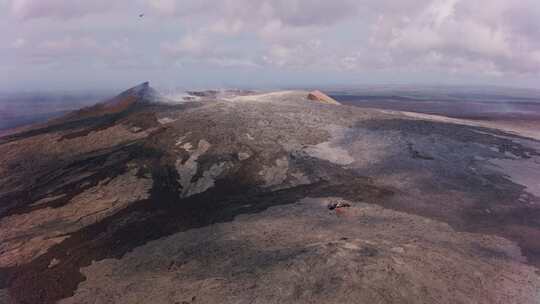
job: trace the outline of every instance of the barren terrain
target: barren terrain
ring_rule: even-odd
[[[156,102],[155,92],[145,83],[105,103],[0,139],[0,303],[461,303],[540,303],[540,140],[494,125],[434,116],[326,103],[308,99],[309,92],[291,91],[224,98],[213,96],[180,104]]]

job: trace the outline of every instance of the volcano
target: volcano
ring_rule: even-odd
[[[219,93],[196,101],[170,102],[145,82],[110,99],[0,139],[0,303],[456,303],[538,303],[540,286],[540,142],[522,135],[461,120],[396,111],[358,108],[329,101],[322,92],[288,91],[259,94],[253,92],[221,99]]]

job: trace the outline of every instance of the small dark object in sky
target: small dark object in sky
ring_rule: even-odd
[[[140,18],[144,17],[144,13],[142,13],[140,14],[139,15]]]
[[[333,202],[329,204],[328,207],[329,210],[334,210],[336,209],[350,207],[350,204],[345,202]]]

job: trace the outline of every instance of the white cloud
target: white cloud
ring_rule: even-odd
[[[540,21],[511,17],[526,14],[531,17],[537,14],[520,11],[515,4],[502,0],[479,0],[474,2],[461,0],[405,0],[398,3],[389,0],[375,1],[309,1],[305,0],[277,1],[228,0],[219,2],[199,1],[158,1],[146,0],[159,11],[170,17],[180,17],[192,14],[203,20],[195,34],[201,40],[212,41],[212,48],[221,49],[221,36],[251,36],[252,46],[258,44],[267,50],[257,54],[265,63],[280,67],[307,66],[327,68],[386,68],[390,65],[410,67],[412,62],[422,62],[416,58],[423,58],[438,54],[457,64],[467,62],[473,66],[485,66],[486,61],[503,73],[528,73],[532,70],[540,71],[540,67],[528,66],[523,61],[536,65],[533,53],[540,49],[536,42],[531,42],[537,34],[534,29],[540,28]],[[355,36],[355,28],[345,29],[346,33],[338,32],[338,25],[348,21],[353,26],[372,29],[365,38],[352,43],[347,40],[327,38],[334,36]],[[314,39],[332,51],[322,51],[307,44]],[[358,52],[379,54],[379,56],[368,55],[369,60],[357,59]],[[431,64],[434,69],[443,67],[440,62],[430,61],[421,64]],[[523,8],[540,7],[531,0],[524,0],[531,3]],[[479,74],[488,71],[484,68]]]
[[[45,65],[53,64],[57,66],[78,62],[93,64],[103,63],[104,64],[113,64],[116,62],[127,62],[133,59],[134,54],[127,38],[108,40],[97,40],[90,36],[82,36],[78,37],[68,36],[56,39],[48,39],[29,42],[25,40],[18,40],[12,45],[17,47],[18,59],[18,63],[25,63]]]
[[[189,55],[197,57],[205,54],[210,51],[210,46],[208,40],[203,36],[199,36],[192,34],[186,35],[176,42],[164,42],[161,47],[164,52],[169,55],[174,56],[184,56]]]
[[[234,67],[247,68],[252,68],[261,67],[252,58],[242,53],[235,49],[221,47],[217,44],[204,33],[192,34],[187,34],[177,41],[173,42],[163,42],[160,47],[162,53],[166,56],[173,59],[178,66],[182,66],[186,63],[191,63],[209,65],[228,68]]]
[[[253,25],[260,26],[271,20],[278,20],[285,24],[292,26],[301,26],[324,25],[334,24],[341,21],[344,18],[354,16],[357,7],[356,1],[350,0],[336,0],[332,1],[322,0],[275,0],[271,1],[251,0],[226,0],[222,1],[206,0],[146,0],[147,5],[156,12],[164,16],[175,17],[179,17],[191,15],[201,15],[221,19],[219,22],[235,20],[242,20]]]
[[[536,0],[399,0],[272,0],[92,0],[5,0],[6,5],[4,25],[0,30],[7,41],[11,56],[23,61],[52,61],[69,65],[71,61],[88,62],[121,62],[125,66],[137,66],[136,61],[145,61],[159,66],[171,67],[176,63],[220,67],[257,68],[287,72],[291,69],[325,72],[329,70],[360,74],[369,71],[397,71],[414,74],[418,71],[435,71],[442,74],[485,75],[512,78],[517,75],[540,75],[540,1]],[[145,13],[144,18],[137,18],[139,13]]]
[[[518,25],[521,21],[508,16],[515,14],[515,6],[514,2],[496,0],[492,1],[434,0],[418,10],[408,10],[398,13],[381,10],[371,40],[376,47],[389,46],[394,50],[394,58],[398,59],[404,54],[408,55],[401,58],[404,62],[410,62],[412,58],[424,57],[431,52],[436,51],[452,62],[458,65],[462,62],[478,67],[485,67],[488,62],[491,69],[479,69],[477,73],[491,72],[498,69],[497,74],[508,73],[529,73],[531,69],[540,72],[540,66],[536,65],[532,59],[534,52],[540,48],[533,42],[537,34],[529,30],[534,27]],[[540,26],[540,20],[527,20]],[[530,7],[535,8],[540,6],[531,3]],[[530,66],[521,62],[529,61]]]
[[[11,46],[16,49],[18,49],[23,48],[26,44],[26,40],[23,38],[17,38],[12,44]]]
[[[117,5],[120,1],[94,0],[91,1],[81,0],[11,0],[11,12],[13,16],[22,19],[29,19],[46,17],[63,18],[71,18],[83,16],[88,14],[104,12]]]

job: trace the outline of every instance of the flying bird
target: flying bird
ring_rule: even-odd
[[[139,14],[139,18],[140,18],[144,17],[144,13],[140,13],[142,14]]]

